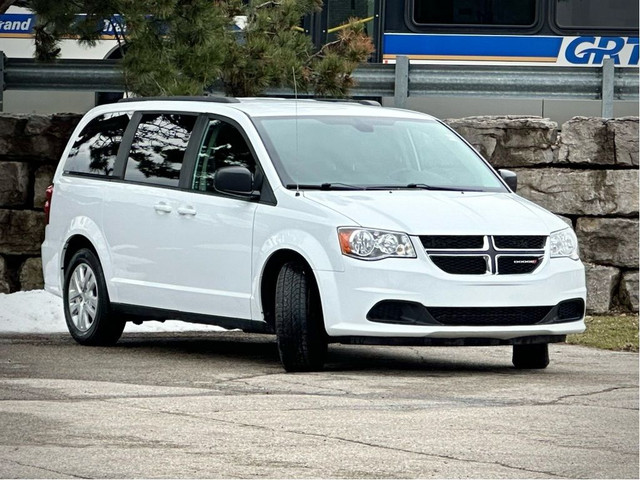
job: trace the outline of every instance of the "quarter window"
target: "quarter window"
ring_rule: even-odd
[[[234,125],[219,119],[211,119],[200,147],[192,186],[194,190],[214,192],[213,177],[218,169],[229,166],[243,166],[255,174],[255,160],[242,134]]]
[[[64,171],[68,173],[86,174],[107,177],[112,175],[119,147],[132,114],[130,113],[117,112],[103,115],[92,120],[86,125],[73,145],[70,151],[65,164]]]
[[[537,0],[413,0],[413,19],[415,24],[469,25],[504,26],[519,26],[523,27],[535,25]]]
[[[142,115],[134,137],[126,166],[125,179],[132,181],[167,186],[178,187],[181,168],[184,160],[184,155],[197,117],[193,115],[160,113],[146,113]]]
[[[558,26],[571,29],[584,28],[595,28],[600,29],[605,28],[638,29],[638,23],[639,7],[638,0],[556,0],[556,22]]]

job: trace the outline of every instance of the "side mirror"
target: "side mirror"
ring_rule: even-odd
[[[239,166],[230,166],[218,169],[214,175],[213,184],[215,190],[224,193],[240,197],[252,199],[259,198],[261,192],[254,190],[253,174],[247,168]]]
[[[513,192],[516,192],[517,188],[517,174],[512,171],[504,169],[497,170],[501,177]]]

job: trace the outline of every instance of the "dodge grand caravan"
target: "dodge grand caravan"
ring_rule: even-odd
[[[518,368],[545,368],[548,364],[548,344],[584,330],[585,279],[574,232],[558,217],[515,194],[516,174],[505,170],[496,172],[471,146],[444,124],[427,115],[365,104],[302,100],[177,97],[166,99],[140,99],[92,109],[79,123],[64,152],[46,197],[47,228],[42,253],[46,290],[62,297],[67,325],[74,339],[84,345],[108,345],[118,341],[126,321],[175,319],[276,334],[279,355],[287,372],[322,368],[329,343],[416,345],[513,345],[512,363]]]

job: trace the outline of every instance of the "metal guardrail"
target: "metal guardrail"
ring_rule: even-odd
[[[119,92],[125,91],[124,77],[118,66],[118,60],[59,60],[54,63],[47,63],[37,62],[33,59],[16,59],[6,58],[4,62],[4,90],[69,90],[92,91]]]
[[[638,100],[640,83],[637,68],[615,68],[613,60],[607,58],[602,67],[510,66],[468,66],[446,65],[410,65],[407,57],[398,57],[396,65],[366,65],[357,69],[354,75],[359,85],[353,90],[359,94],[394,96],[396,106],[404,107],[409,96],[463,96],[505,98],[547,98],[585,100],[602,100],[602,117],[612,118],[614,100]]]
[[[395,97],[395,106],[404,107],[409,97],[446,95],[503,98],[549,98],[602,100],[602,117],[612,118],[614,100],[638,100],[640,83],[637,68],[615,68],[612,59],[605,59],[603,67],[508,66],[465,66],[410,64],[407,57],[398,57],[396,64],[368,64],[360,67],[353,73],[358,85],[352,89],[352,97]],[[124,78],[116,60],[60,60],[51,64],[39,63],[31,59],[7,59],[0,51],[0,112],[2,108],[2,90],[70,90],[116,92],[125,91]],[[275,95],[293,95],[292,91],[285,89],[273,89],[265,93]]]

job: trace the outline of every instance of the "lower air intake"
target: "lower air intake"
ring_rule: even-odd
[[[532,325],[541,322],[553,308],[552,306],[535,306],[531,307],[427,307],[428,313],[439,323],[443,325],[454,326],[498,326],[521,325]]]

